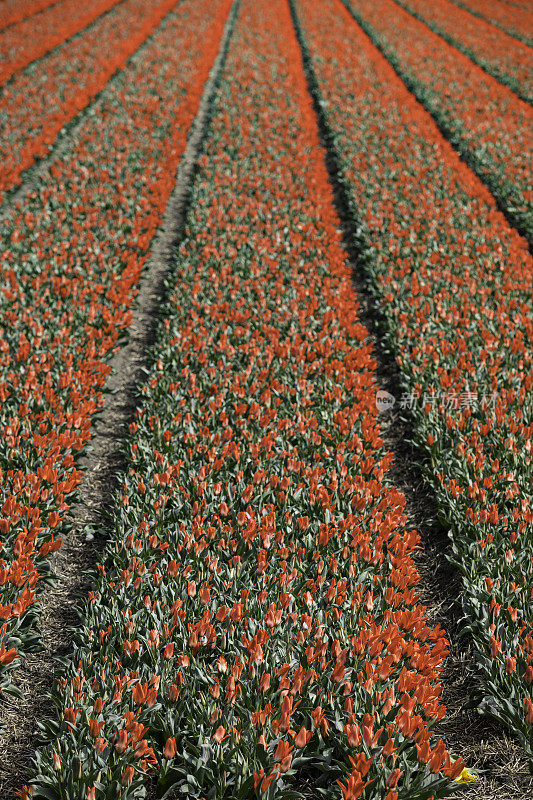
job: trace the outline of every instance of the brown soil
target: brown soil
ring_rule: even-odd
[[[430,620],[444,629],[450,642],[450,652],[441,675],[447,718],[434,727],[436,734],[443,739],[454,758],[462,756],[470,770],[478,776],[478,781],[459,786],[456,795],[464,800],[524,800],[533,797],[533,780],[525,754],[519,743],[500,726],[465,706],[479,685],[476,680],[474,655],[464,639],[458,639],[459,628],[456,600],[461,594],[462,588],[460,575],[447,559],[451,553],[450,542],[435,523],[438,507],[434,491],[425,480],[419,466],[420,456],[410,442],[415,438],[414,421],[408,411],[399,410],[397,403],[392,410],[379,414],[383,439],[387,447],[394,455],[394,463],[389,472],[389,481],[405,495],[408,525],[418,531],[422,539],[423,549],[417,552],[414,560],[421,578],[419,586],[420,602],[426,606]],[[400,375],[394,356],[386,348],[383,335],[384,323],[383,311],[371,294],[371,280],[361,263],[362,250],[359,242],[356,217],[352,209],[349,196],[342,183],[340,166],[304,42],[298,33],[310,93],[312,97],[346,250],[350,258],[354,291],[361,323],[367,328],[377,364],[376,373],[377,389],[387,390],[398,400],[402,394]]]
[[[41,615],[40,626],[44,647],[42,652],[28,655],[13,675],[13,683],[23,692],[24,700],[12,698],[0,700],[0,717],[3,727],[0,733],[0,798],[7,800],[28,781],[31,771],[31,761],[39,741],[37,723],[55,715],[54,707],[44,694],[50,691],[61,670],[57,657],[68,657],[72,650],[75,628],[78,620],[77,607],[89,588],[90,576],[101,556],[105,545],[105,511],[113,508],[114,494],[125,467],[124,440],[138,404],[140,388],[144,381],[161,306],[165,299],[165,280],[171,272],[172,253],[182,234],[197,163],[208,124],[211,107],[224,61],[236,11],[236,4],[227,21],[218,55],[210,73],[178,172],[175,188],[168,203],[163,223],[153,242],[152,255],[146,266],[136,299],[133,322],[128,331],[128,341],[124,347],[116,350],[111,360],[112,371],[107,382],[103,411],[94,424],[92,438],[80,466],[84,476],[70,511],[71,531],[64,539],[63,547],[54,555],[52,566],[57,579],[56,585],[44,591],[40,603]],[[32,188],[28,183],[20,192],[20,197]],[[87,541],[87,534],[96,536]]]
[[[83,481],[71,511],[72,529],[52,563],[58,579],[56,585],[43,593],[41,625],[44,652],[28,655],[14,675],[14,683],[24,692],[24,700],[2,700],[0,711],[4,727],[0,737],[0,797],[8,800],[28,779],[36,746],[37,722],[55,714],[51,702],[45,697],[61,668],[55,660],[70,654],[77,619],[76,606],[88,587],[89,575],[101,556],[105,541],[104,512],[112,507],[114,492],[126,462],[122,443],[137,405],[160,308],[164,298],[164,281],[170,270],[172,251],[182,232],[197,161],[235,15],[230,15],[219,54],[206,87],[177,177],[177,183],[141,283],[128,343],[114,354],[103,413],[94,426],[93,439],[83,461]],[[415,558],[421,578],[420,593],[432,621],[441,623],[453,644],[442,675],[448,717],[436,728],[455,757],[461,755],[479,780],[458,790],[457,796],[466,800],[518,800],[533,797],[533,782],[522,748],[503,729],[464,707],[476,684],[471,650],[456,638],[458,626],[454,600],[461,592],[460,578],[445,558],[449,551],[448,539],[435,529],[436,499],[415,464],[416,454],[406,442],[412,438],[412,420],[402,418],[397,410],[381,415],[384,440],[396,457],[389,479],[406,495],[409,522],[422,536],[424,548]],[[335,154],[328,142],[327,132],[321,122],[328,166],[347,248],[354,266],[354,293],[359,303],[359,319],[368,328],[377,362],[376,379],[379,387],[399,397],[399,374],[393,358],[384,350],[378,324],[382,315],[369,295],[367,282],[358,268],[358,252],[353,243],[354,224],[339,179]],[[16,200],[32,189],[31,179],[17,193]],[[310,785],[300,789],[310,800],[316,796]],[[86,534],[96,529],[96,538],[87,542]]]

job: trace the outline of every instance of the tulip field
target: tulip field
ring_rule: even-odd
[[[23,800],[356,800],[526,799],[533,796],[533,197],[530,166],[533,137],[533,5],[525,0],[241,0],[0,0],[0,798]],[[60,638],[51,632],[59,608],[76,618]],[[28,665],[45,676],[33,689]],[[468,679],[453,684],[459,662]]]

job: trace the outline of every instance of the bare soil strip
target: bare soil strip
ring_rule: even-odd
[[[46,591],[40,600],[41,616],[40,628],[45,651],[27,655],[12,680],[23,693],[24,700],[10,699],[0,704],[0,711],[4,728],[0,737],[0,798],[12,798],[27,780],[31,761],[35,753],[39,723],[56,714],[46,695],[61,672],[61,659],[70,656],[73,641],[69,629],[78,625],[77,602],[90,588],[90,579],[103,550],[107,516],[112,509],[114,492],[124,468],[123,442],[133,417],[146,371],[147,359],[157,325],[159,309],[166,293],[165,280],[171,268],[172,255],[183,231],[198,160],[208,125],[213,101],[227,52],[238,4],[235,0],[225,26],[219,52],[211,69],[177,174],[176,185],[168,203],[163,222],[152,244],[152,252],[141,281],[127,343],[116,352],[110,363],[112,370],[106,385],[106,402],[93,427],[93,436],[80,465],[84,475],[70,512],[71,529],[61,549],[55,554],[52,566],[58,582]]]
[[[430,22],[414,10],[412,9],[401,0],[394,0],[395,3],[406,12],[423,24],[431,31],[442,39],[449,45],[465,55],[471,61],[491,78],[499,82],[512,92],[525,103],[531,104],[527,91],[523,91],[509,80],[506,80],[504,75],[499,74],[497,69],[492,69],[486,65],[467,47],[462,44],[459,40],[455,39],[446,32],[438,28],[437,24]],[[479,16],[477,17],[486,24],[497,28],[503,33],[511,38],[515,38],[511,34]],[[471,13],[468,9],[458,6],[464,11]]]
[[[491,194],[498,209],[503,215],[509,224],[528,242],[529,250],[533,255],[533,240],[530,233],[522,223],[518,216],[511,211],[500,200],[494,185],[480,169],[475,157],[471,157],[467,149],[461,146],[461,143],[451,125],[445,122],[425,106],[423,94],[418,88],[412,79],[400,69],[398,62],[379,42],[371,25],[364,21],[357,18],[347,0],[339,0],[354,19],[354,23],[360,27],[368,37],[373,45],[384,57],[412,95],[430,116],[438,129],[454,149],[459,157],[479,179]]]
[[[461,578],[447,559],[451,554],[450,542],[437,523],[437,500],[419,468],[420,457],[413,444],[413,421],[408,410],[400,410],[397,403],[393,410],[381,413],[381,428],[384,441],[395,457],[388,476],[396,488],[405,494],[408,521],[420,534],[424,547],[414,559],[421,578],[419,591],[432,623],[440,623],[450,642],[450,653],[441,677],[444,688],[443,699],[447,709],[447,717],[434,730],[441,737],[454,757],[462,756],[471,771],[478,775],[479,781],[458,788],[458,796],[464,800],[515,800],[533,796],[533,778],[529,772],[527,760],[521,746],[501,728],[465,705],[479,690],[472,668],[473,661],[467,641],[459,638],[460,612],[457,601],[461,593]],[[374,299],[369,275],[360,264],[365,244],[360,242],[356,210],[345,184],[308,50],[297,17],[293,0],[289,1],[304,63],[305,74],[315,110],[338,215],[341,221],[343,241],[352,265],[354,293],[360,305],[358,313],[361,322],[369,332],[377,365],[376,376],[378,388],[387,391],[397,399],[402,395],[400,376],[394,355],[388,350],[384,342],[385,318],[379,305]]]
[[[530,46],[531,46],[531,38],[526,35],[528,34],[522,34],[515,30],[506,27],[493,19],[483,16],[481,13],[458,0],[450,0],[455,5],[475,17],[501,30],[508,35]],[[520,4],[514,7],[521,8]],[[505,0],[501,1],[505,4]],[[509,3],[509,5],[515,5],[510,3]]]
[[[125,0],[116,0],[115,4],[101,13],[91,21],[87,23],[74,32],[67,36],[62,41],[52,45],[49,49],[27,62],[14,69],[13,73],[3,79],[0,85],[0,91],[10,84],[14,76],[44,59],[51,53],[81,34],[93,25],[100,19],[106,16],[118,6],[122,4]],[[13,24],[16,25],[22,25],[27,21],[31,21],[32,17],[30,17]],[[38,13],[45,13],[59,3],[55,3]],[[7,28],[12,26],[6,26],[0,33]]]
[[[111,75],[107,82],[85,107],[67,123],[58,134],[47,155],[37,161],[22,173],[22,183],[18,186],[5,192],[4,199],[0,206],[0,224],[6,220],[16,205],[21,204],[24,200],[36,187],[40,178],[45,178],[49,173],[54,161],[62,156],[78,136],[87,118],[99,101],[102,94],[113,80],[115,76],[126,69],[131,61],[138,53],[139,47],[127,60],[125,64]],[[159,24],[150,35],[142,43],[140,47],[145,46],[170,14],[174,13],[181,0],[176,0],[176,4],[161,20]],[[95,21],[74,36],[82,34],[98,20]],[[99,19],[118,7],[114,6],[110,11],[106,12]],[[53,49],[57,49],[65,44],[64,42]],[[41,57],[46,58],[53,50]]]
[[[47,6],[41,9],[30,14],[26,17],[23,17],[23,19],[15,20],[4,25],[0,26],[0,31],[4,31],[28,19],[34,18],[46,11],[53,6],[57,5],[57,4],[63,0],[54,0],[54,2]]]

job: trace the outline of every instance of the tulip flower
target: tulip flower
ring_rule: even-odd
[[[175,737],[167,738],[163,751],[163,757],[166,759],[173,759],[177,753],[177,749]]]

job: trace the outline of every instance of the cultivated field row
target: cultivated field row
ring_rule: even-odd
[[[25,193],[7,199],[2,246],[0,502],[0,681],[6,758],[0,785],[10,793],[31,779],[19,796],[73,799],[159,797],[437,799],[474,780],[461,751],[467,739],[442,740],[437,732],[445,714],[442,677],[450,647],[446,634],[420,599],[417,551],[424,542],[409,521],[409,502],[394,481],[402,458],[387,443],[387,410],[396,400],[412,438],[415,464],[449,545],[461,600],[453,614],[454,635],[469,637],[475,706],[511,734],[519,765],[511,793],[495,775],[477,778],[499,800],[533,788],[522,767],[533,762],[533,556],[531,548],[532,263],[524,235],[532,234],[527,165],[517,135],[530,136],[531,109],[509,86],[527,87],[520,41],[507,59],[490,63],[491,78],[480,47],[488,41],[479,18],[449,36],[484,69],[391,0],[366,5],[355,0],[119,2],[59,30],[53,21],[68,10],[65,2],[30,5],[0,33],[12,49],[4,69],[13,76],[1,99],[23,143],[1,176],[8,193],[22,180]],[[52,682],[45,678],[58,645],[58,629],[40,667],[41,608],[57,616],[62,593],[70,605],[79,576],[55,555],[65,538],[73,564],[85,537],[100,563],[87,579],[89,594]],[[32,707],[43,738],[29,768],[34,733],[26,722],[23,766],[17,765],[17,726]],[[17,46],[18,26],[40,25],[43,13],[51,20],[34,52]],[[48,87],[31,110],[22,104],[37,69]],[[404,4],[438,27],[444,1],[420,8]],[[399,397],[380,391],[379,371],[393,369]],[[53,562],[66,567],[61,592],[54,588]],[[114,56],[96,58],[95,43],[104,41]],[[122,397],[113,407],[111,365]],[[41,155],[46,171],[24,172]],[[39,691],[28,686],[32,668],[40,676]],[[68,511],[81,500],[98,512]],[[100,469],[109,487],[85,477]],[[55,710],[38,702],[47,687]],[[61,147],[46,154],[66,124]]]

